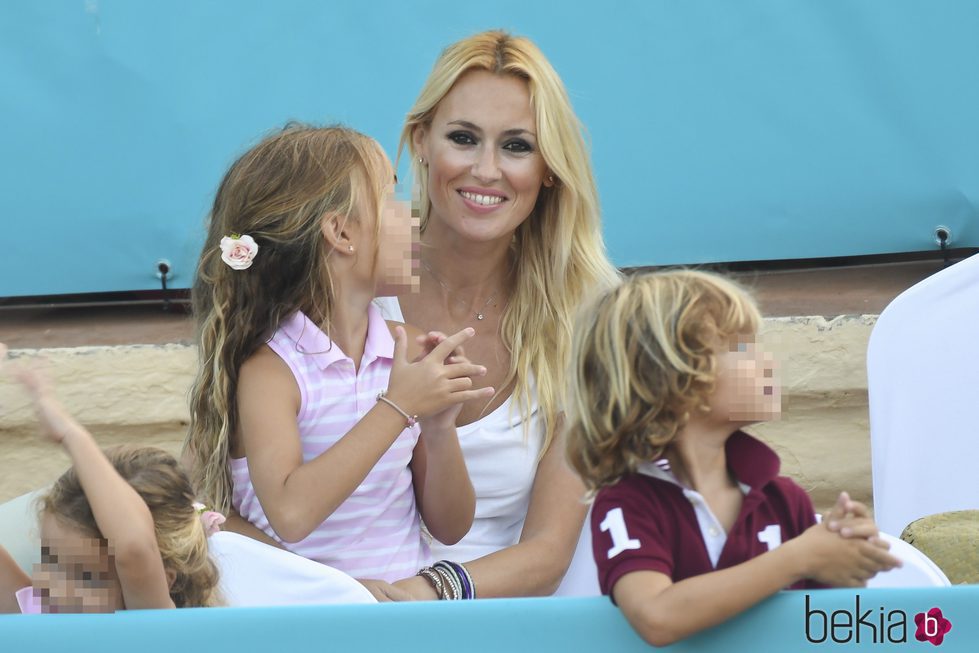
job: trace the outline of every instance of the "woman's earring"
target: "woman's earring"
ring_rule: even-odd
[[[552,186],[555,184],[555,178],[553,174],[549,174],[551,175],[548,175],[547,180],[548,184]]]
[[[348,251],[353,253],[354,249],[353,245],[348,245]]]
[[[424,159],[423,158],[419,156],[417,160],[417,161],[420,165],[424,165],[425,163]]]

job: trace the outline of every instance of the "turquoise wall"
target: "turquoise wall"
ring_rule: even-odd
[[[521,651],[536,653],[621,653],[653,651],[634,632],[606,597],[579,599],[495,599],[472,602],[432,602],[405,604],[263,608],[223,608],[124,612],[113,615],[0,615],[0,640],[5,651],[72,651],[163,653],[199,651],[242,653],[246,651],[297,653],[307,651],[344,651],[398,653],[457,651],[469,653],[507,653]],[[706,653],[884,650],[959,652],[974,653],[979,647],[979,624],[974,617],[979,600],[979,585],[946,588],[887,590],[826,590],[809,593],[808,613],[805,592],[783,592],[733,620],[666,649],[677,652]],[[915,639],[915,615],[937,607],[953,626],[938,648]]]
[[[951,228],[953,246],[979,246],[979,83],[979,4],[970,0],[682,0],[614,0],[578,3],[512,0],[475,4],[450,0],[343,2],[285,1],[5,0],[0,8],[0,149],[4,156],[0,178],[0,297],[157,288],[156,261],[171,261],[174,287],[189,287],[203,232],[203,220],[214,189],[229,162],[262,133],[291,119],[345,122],[378,138],[393,155],[401,121],[442,46],[478,30],[502,26],[535,39],[562,75],[591,138],[610,252],[619,266],[875,254],[932,249],[937,224]]]

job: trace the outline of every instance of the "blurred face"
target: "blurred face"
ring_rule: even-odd
[[[773,356],[757,344],[755,336],[739,335],[728,340],[717,357],[718,370],[715,391],[711,398],[711,415],[718,420],[745,425],[779,418],[781,411],[781,390]]]
[[[547,166],[539,149],[537,128],[527,83],[518,77],[477,70],[464,74],[440,102],[430,125],[414,132],[415,150],[427,163],[432,222],[438,222],[468,240],[485,241],[509,237],[533,210],[547,173]]]
[[[420,281],[416,267],[416,254],[418,250],[419,219],[412,217],[410,203],[395,198],[393,185],[391,191],[386,198],[381,212],[380,239],[377,264],[378,296],[398,294],[406,290],[418,291]]]
[[[354,266],[357,273],[366,283],[374,284],[378,295],[396,294],[406,289],[418,289],[419,281],[415,267],[418,237],[418,219],[411,216],[411,208],[408,202],[397,199],[395,174],[389,161],[385,155],[381,169],[376,173],[391,181],[383,199],[379,217],[380,223],[376,229],[368,207],[362,207],[358,221],[349,221],[343,229],[356,245],[356,256]],[[376,245],[377,256],[375,260],[372,254],[375,250],[375,239],[379,239]]]
[[[42,562],[35,566],[32,582],[35,594],[40,597],[43,613],[104,613],[124,609],[121,589],[116,573],[113,558],[105,540],[95,538],[58,520],[52,515],[45,513],[41,519],[41,534]]]

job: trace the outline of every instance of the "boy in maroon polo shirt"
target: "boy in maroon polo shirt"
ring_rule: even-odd
[[[742,289],[720,275],[684,270],[634,275],[598,300],[584,318],[575,336],[568,441],[569,459],[595,497],[592,512],[592,542],[602,591],[613,598],[638,633],[650,644],[663,646],[722,622],[783,588],[821,585],[859,587],[875,574],[901,564],[888,552],[864,506],[842,495],[825,524],[817,524],[810,498],[794,481],[778,475],[780,462],[774,451],[739,428],[780,415],[780,394],[771,357],[754,344],[761,317],[751,297]]]

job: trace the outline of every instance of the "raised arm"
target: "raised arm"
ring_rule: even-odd
[[[156,539],[153,519],[148,507],[136,491],[120,476],[101,450],[90,433],[69,415],[54,397],[44,380],[34,371],[22,369],[15,374],[30,393],[45,437],[63,447],[70,457],[101,534],[108,542],[113,551],[115,567],[127,609],[175,608],[169,593],[169,586]]]

